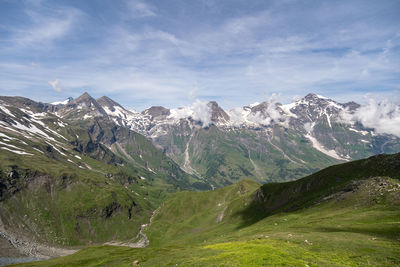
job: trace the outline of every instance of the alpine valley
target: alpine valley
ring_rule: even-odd
[[[392,266],[400,264],[400,137],[363,124],[357,117],[362,106],[354,102],[342,103],[314,94],[309,94],[287,105],[271,100],[225,111],[215,102],[196,101],[191,107],[169,109],[159,106],[153,106],[141,112],[126,109],[106,96],[96,99],[85,93],[78,98],[52,103],[41,103],[22,97],[0,97],[0,264],[30,261],[26,266],[133,266],[186,265],[205,266],[258,266],[262,265],[325,266]],[[33,261],[67,255],[47,261]]]

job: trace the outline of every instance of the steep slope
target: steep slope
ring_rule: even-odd
[[[54,246],[72,246],[116,240],[135,240],[141,224],[147,222],[152,212],[169,193],[185,189],[204,188],[204,183],[182,171],[176,164],[155,147],[144,137],[124,127],[119,126],[112,121],[102,107],[89,94],[85,94],[66,105],[53,105],[38,103],[25,98],[15,97],[0,97],[0,231],[2,236],[9,240],[26,254],[35,255],[49,255],[49,250],[43,249],[43,244]]]
[[[173,195],[161,205],[146,232],[150,240],[150,246],[144,249],[136,249],[105,246],[88,248],[70,256],[33,264],[31,266],[44,266],[90,264],[103,264],[128,266],[137,260],[141,266],[169,266],[173,265],[196,266],[273,266],[277,265],[292,266],[395,266],[400,263],[399,226],[400,211],[398,207],[400,203],[400,154],[394,155],[380,155],[366,159],[330,167],[317,173],[294,182],[266,185],[258,189],[256,182],[244,181],[215,191],[201,192],[181,192]]]
[[[326,201],[350,198],[354,198],[354,194],[364,194],[365,186],[375,187],[384,192],[394,192],[393,205],[400,201],[400,153],[392,155],[380,155],[369,158],[329,167],[314,174],[295,181],[283,183],[270,183],[263,185],[256,190],[258,184],[249,180],[245,180],[233,185],[211,192],[182,192],[176,194],[164,202],[154,219],[149,231],[150,240],[157,244],[181,239],[198,237],[197,233],[204,232],[199,236],[208,235],[207,231],[213,231],[225,223],[240,229],[251,225],[271,215],[286,212],[291,212],[301,209],[312,207]],[[380,196],[377,192],[373,194],[371,190],[371,195],[362,197],[373,199]],[[370,177],[392,177],[390,178],[372,178]],[[195,234],[192,229],[196,229]]]
[[[338,195],[356,191],[365,180],[371,177],[390,177],[396,179],[400,179],[400,153],[391,155],[377,155],[369,158],[329,167],[309,176],[295,181],[284,183],[272,183],[263,185],[255,192],[252,203],[246,211],[243,211],[243,217],[249,221],[256,220],[277,212],[297,210],[303,208],[313,205],[327,199],[332,198]],[[257,214],[262,217],[253,216],[248,217],[247,214]]]
[[[124,110],[115,102],[108,106],[115,106],[117,111],[107,113],[113,120],[144,135],[176,162],[186,171],[203,179],[214,186],[219,187],[234,183],[241,179],[249,178],[259,182],[284,181],[294,180],[328,166],[342,162],[362,158],[381,153],[395,153],[400,151],[400,138],[387,134],[377,134],[373,129],[365,128],[362,124],[344,119],[346,115],[354,113],[361,105],[351,102],[342,104],[315,94],[308,95],[290,104],[283,105],[273,101],[253,104],[226,112],[214,101],[207,103],[196,102],[194,106],[175,109],[169,109],[162,107],[151,107],[140,114]]]

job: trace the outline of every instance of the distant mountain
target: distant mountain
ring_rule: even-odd
[[[343,121],[343,113],[351,114],[361,106],[354,102],[341,104],[325,97],[314,94],[308,95],[292,103],[284,105],[276,102],[262,102],[231,110],[226,112],[215,102],[206,103],[202,106],[169,109],[162,107],[152,107],[140,113],[132,113],[121,109],[121,114],[107,114],[123,125],[146,136],[158,147],[162,149],[186,171],[208,180],[215,186],[227,185],[244,178],[249,178],[260,182],[292,180],[311,173],[324,167],[337,163],[361,158],[381,153],[394,153],[400,151],[400,138],[389,134],[379,134],[371,128],[364,127],[361,123]]]
[[[400,151],[400,139],[394,135],[377,133],[374,129],[365,127],[360,123],[343,119],[343,114],[352,114],[360,108],[359,104],[352,102],[342,104],[317,94],[309,94],[292,103],[283,105],[277,102],[269,101],[248,105],[243,107],[225,111],[214,101],[206,103],[196,103],[191,107],[169,109],[159,106],[150,107],[140,113],[127,110],[108,97],[102,97],[96,100],[86,94],[57,109],[57,114],[65,119],[73,119],[88,120],[93,117],[106,118],[113,121],[116,125],[128,128],[147,137],[157,147],[161,149],[187,172],[194,175],[216,187],[230,184],[244,178],[252,179],[262,183],[270,181],[284,181],[296,179],[330,165],[341,162],[357,159],[381,153],[394,153]]]

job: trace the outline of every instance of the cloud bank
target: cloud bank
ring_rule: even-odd
[[[383,134],[383,133],[390,134],[400,137],[400,106],[387,100],[378,101],[373,98],[369,98],[367,104],[362,106],[354,112],[350,112],[347,110],[341,113],[341,117],[345,122],[352,123],[358,122],[362,124],[365,128],[373,128],[376,133]]]

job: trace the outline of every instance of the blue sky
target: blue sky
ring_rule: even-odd
[[[288,0],[266,1],[222,1],[206,0],[200,1],[172,0],[146,1],[130,0],[112,1],[0,0],[0,95],[19,95],[46,102],[61,100],[69,96],[76,97],[86,91],[95,97],[107,95],[126,107],[141,110],[152,105],[174,107],[191,104],[195,99],[217,101],[225,108],[241,106],[257,101],[264,101],[273,93],[279,94],[282,102],[289,102],[294,98],[313,92],[341,101],[353,100],[362,102],[366,93],[376,97],[400,101],[400,1],[296,1]]]

